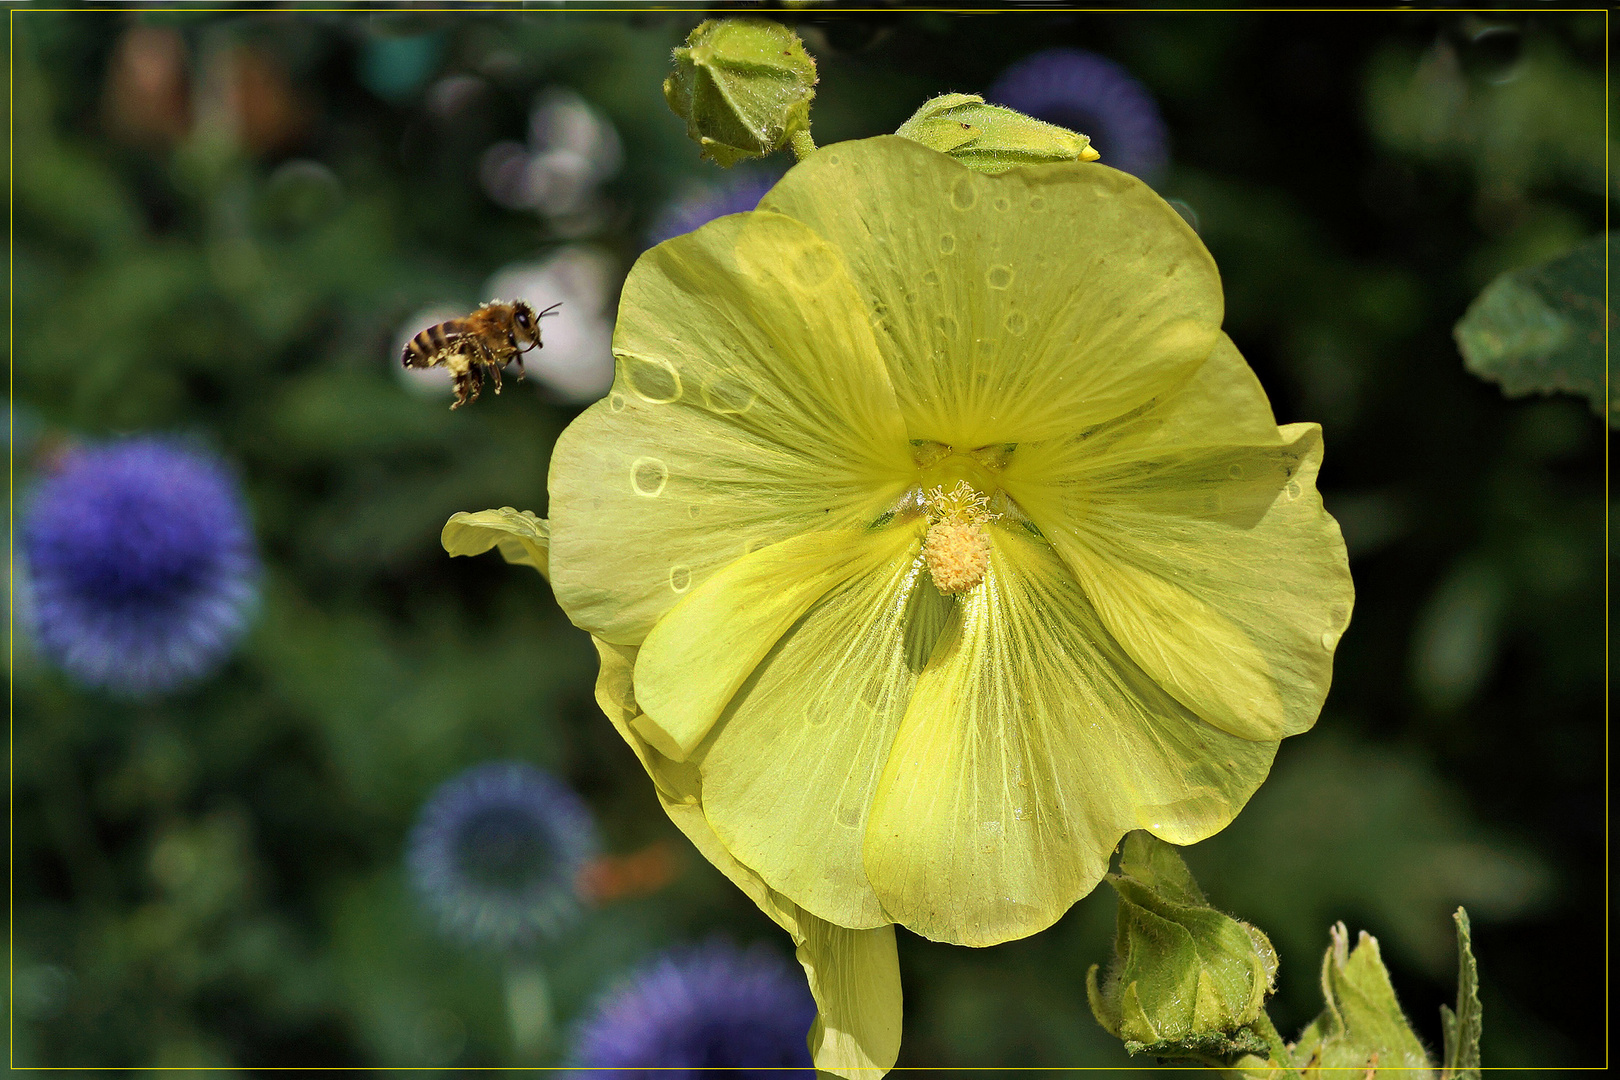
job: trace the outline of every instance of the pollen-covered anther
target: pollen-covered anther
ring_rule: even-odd
[[[931,526],[926,533],[922,551],[925,563],[936,587],[944,594],[957,594],[966,592],[982,583],[988,569],[990,545],[988,536],[979,522],[941,522]]]
[[[996,516],[987,510],[988,498],[964,482],[960,482],[948,491],[936,488],[924,494],[923,503],[932,523],[925,535],[922,551],[924,562],[936,587],[944,594],[961,594],[981,584],[989,566],[990,542],[984,525]]]

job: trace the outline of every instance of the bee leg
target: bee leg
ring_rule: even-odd
[[[452,383],[456,398],[450,407],[452,411],[458,409],[469,401],[476,400],[478,388],[476,380],[472,377],[470,372],[458,372],[453,376]]]
[[[475,339],[473,343],[473,351],[477,354],[471,357],[474,368],[480,368],[487,367],[490,377],[494,384],[495,393],[499,394],[502,388],[501,371],[503,365],[485,341]]]
[[[504,365],[485,342],[479,342],[479,349],[482,354],[482,364],[487,368],[489,376],[494,386],[494,391],[497,395],[501,393],[502,387],[501,369]]]
[[[509,333],[507,337],[509,362],[514,363],[516,367],[518,381],[522,381],[524,377],[522,358],[522,351],[513,335]]]
[[[478,397],[482,378],[480,369],[474,358],[466,348],[446,355],[444,362],[450,373],[456,400],[450,407],[456,409]]]

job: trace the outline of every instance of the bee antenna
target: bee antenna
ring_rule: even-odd
[[[562,302],[558,302],[551,305],[538,313],[536,317],[539,318],[557,314],[557,309],[560,308]]]

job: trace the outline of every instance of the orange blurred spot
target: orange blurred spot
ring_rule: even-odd
[[[124,142],[167,148],[184,137],[191,125],[191,106],[185,42],[178,31],[169,27],[137,26],[127,31],[116,44],[103,88],[103,119],[110,134]]]
[[[225,53],[222,84],[225,105],[234,122],[237,136],[251,153],[263,155],[281,149],[301,138],[307,125],[307,112],[299,100],[284,66],[273,56],[247,46],[238,46]]]
[[[620,900],[652,895],[672,882],[681,872],[681,862],[673,844],[666,840],[657,842],[629,855],[604,855],[590,861],[580,870],[575,882],[576,891],[581,898],[591,903],[604,904]]]

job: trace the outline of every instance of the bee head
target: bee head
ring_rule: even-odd
[[[521,348],[537,347],[540,343],[538,319],[533,310],[526,302],[516,301],[513,305],[513,320],[516,342]]]
[[[515,338],[519,346],[524,349],[541,346],[540,318],[554,314],[559,305],[555,304],[540,312],[536,313],[530,305],[523,301],[516,301],[513,305],[513,321]]]

